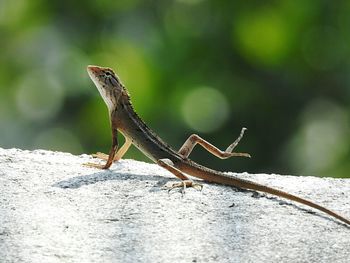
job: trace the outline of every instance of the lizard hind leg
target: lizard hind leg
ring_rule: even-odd
[[[234,148],[238,145],[239,142],[243,137],[246,128],[242,128],[241,132],[239,136],[233,143],[229,145],[225,151],[223,151],[219,149],[210,143],[199,136],[195,134],[192,134],[185,142],[178,152],[181,155],[185,158],[187,158],[190,154],[195,146],[197,144],[202,145],[201,146],[212,154],[219,158],[224,159],[235,156],[246,157],[251,157],[250,154],[246,153],[242,153],[232,152]]]
[[[184,194],[187,187],[192,187],[196,189],[202,190],[203,186],[202,184],[196,183],[191,180],[181,171],[175,167],[174,166],[173,162],[169,159],[158,159],[157,164],[164,168],[173,174],[180,179],[182,180],[178,183],[174,183],[170,186],[165,186],[169,189],[169,193],[172,189],[181,188],[181,193]]]

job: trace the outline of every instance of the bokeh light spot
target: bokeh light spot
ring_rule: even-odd
[[[50,77],[44,72],[32,72],[20,79],[16,94],[16,101],[17,107],[19,111],[23,117],[29,120],[34,120],[38,121],[45,120],[49,119],[55,116],[62,106],[63,102],[63,92],[61,87],[54,79]]]
[[[87,74],[86,67],[90,63],[84,53],[76,49],[71,49],[65,52],[61,56],[61,61],[56,65],[54,69],[55,75],[61,76],[59,81],[64,89],[66,96],[73,96],[80,95],[83,93],[92,93],[96,91],[91,88],[86,88],[93,85],[90,79]]]
[[[252,12],[248,14],[243,14],[235,20],[233,26],[232,41],[242,53],[248,59],[253,63],[260,63],[266,65],[273,65],[281,63],[288,53],[290,48],[290,31],[286,22],[283,18],[282,14],[278,13],[278,10],[262,10],[259,12]]]
[[[347,115],[343,108],[329,101],[323,100],[315,100],[304,112],[301,128],[290,142],[288,159],[291,167],[299,173],[306,175],[315,175],[319,176],[325,173],[329,176],[333,176],[329,172],[346,153],[347,149],[347,145],[344,143],[347,139],[349,131],[349,124],[347,120]]]
[[[221,127],[227,119],[229,110],[228,103],[225,97],[218,91],[212,88],[208,87],[201,87],[193,89],[189,92],[183,101],[182,108],[182,113],[185,120],[188,125],[193,129],[200,132],[211,132]]]
[[[66,57],[66,55],[69,50],[64,38],[62,38],[56,28],[47,25],[45,26],[38,26],[32,27],[14,38],[11,46],[10,47],[11,51],[16,54],[13,59],[16,64],[22,67],[32,69],[36,67],[41,70],[44,68],[49,72],[62,62],[62,59]]]

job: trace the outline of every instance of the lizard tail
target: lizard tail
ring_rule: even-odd
[[[271,194],[291,200],[303,204],[321,211],[329,215],[334,217],[343,222],[349,225],[350,225],[350,220],[347,219],[335,212],[315,203],[305,199],[283,191],[269,187],[251,182],[249,181],[245,181],[245,185],[247,189],[255,190]]]
[[[270,187],[263,185],[247,180],[239,178],[213,170],[207,168],[199,165],[192,162],[191,165],[187,164],[181,165],[181,169],[185,172],[195,177],[200,178],[206,181],[211,182],[227,185],[244,189],[254,190],[264,192],[303,204],[321,211],[345,223],[350,226],[350,220],[324,207],[313,202],[289,193]]]

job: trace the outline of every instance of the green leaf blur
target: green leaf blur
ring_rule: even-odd
[[[191,133],[197,133],[223,150],[236,139],[242,127],[247,127],[248,131],[236,150],[251,153],[252,159],[237,158],[226,160],[219,160],[201,148],[196,146],[191,158],[200,163],[219,170],[261,172],[340,177],[350,177],[350,125],[350,5],[348,1],[305,1],[297,0],[275,1],[216,1],[210,0],[144,1],[137,0],[111,1],[86,1],[0,0],[0,147],[40,148],[66,151],[77,154],[101,151],[108,152],[110,145],[109,120],[106,107],[86,72],[86,66],[90,64],[113,67],[128,89],[137,112],[151,128],[177,150]],[[137,149],[132,148],[125,158],[147,160]]]

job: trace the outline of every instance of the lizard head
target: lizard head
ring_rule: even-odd
[[[114,110],[117,105],[118,100],[124,89],[124,88],[118,77],[111,68],[95,66],[90,65],[87,67],[87,71],[91,79],[94,83],[106,104],[110,112]]]

